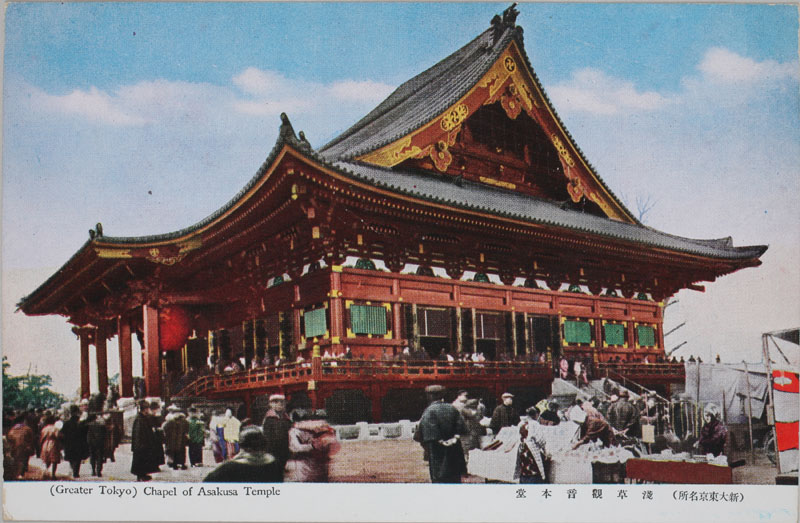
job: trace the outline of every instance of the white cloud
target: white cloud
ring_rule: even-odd
[[[216,86],[211,84],[182,82],[160,79],[122,86],[113,92],[106,92],[93,87],[88,91],[77,90],[67,95],[52,95],[31,86],[31,109],[79,117],[94,124],[118,126],[139,126],[147,124],[184,123],[195,125],[209,125],[237,117],[272,117],[284,112],[293,117],[323,114],[335,107],[344,118],[356,118],[367,111],[391,93],[393,87],[383,83],[366,80],[339,80],[329,84],[288,78],[277,72],[249,67],[232,78],[230,86]]]
[[[771,81],[778,81],[788,78],[798,78],[798,64],[794,62],[780,63],[774,60],[767,60],[759,62],[724,48],[715,47],[709,49],[697,67],[705,78],[712,81],[724,83],[747,83]]]
[[[552,99],[557,107],[565,112],[583,112],[600,115],[608,115],[620,113],[651,111],[660,109],[671,103],[670,98],[654,91],[639,91],[632,82],[610,76],[602,71],[592,68],[585,68],[573,72],[569,81],[554,86],[548,89]]]
[[[345,101],[368,101],[378,103],[390,95],[394,87],[379,82],[369,81],[356,81],[349,80],[333,83],[330,88],[330,92],[333,97]]]
[[[65,95],[51,95],[39,90],[34,90],[32,101],[33,105],[52,112],[80,116],[92,122],[115,126],[136,126],[146,124],[147,120],[141,116],[128,110],[121,105],[118,98],[91,86],[90,91],[75,90]]]

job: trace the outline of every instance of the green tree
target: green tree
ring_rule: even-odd
[[[2,360],[3,405],[8,408],[18,409],[37,408],[52,408],[61,405],[65,400],[64,396],[51,390],[52,380],[50,375],[27,374],[22,376],[11,376],[8,372],[9,364],[5,355]]]

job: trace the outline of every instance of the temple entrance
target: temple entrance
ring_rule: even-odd
[[[452,351],[450,340],[446,338],[438,337],[420,337],[420,345],[427,354],[429,359],[436,359],[448,352]]]
[[[435,359],[447,352],[452,352],[454,347],[452,336],[452,309],[446,308],[420,308],[417,319],[420,337],[420,345],[426,352],[430,359]]]
[[[541,353],[546,353],[550,352],[554,360],[560,356],[560,341],[558,317],[554,316],[542,316],[534,315],[529,317],[530,335],[528,352],[537,356]]]

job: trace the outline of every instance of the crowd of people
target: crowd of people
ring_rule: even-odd
[[[35,456],[41,459],[50,478],[55,478],[58,467],[63,462],[69,463],[71,477],[80,478],[82,461],[89,460],[93,477],[102,477],[104,463],[109,460],[115,462],[115,452],[122,439],[123,429],[120,417],[110,410],[105,410],[105,396],[96,395],[92,400],[84,399],[77,404],[71,404],[62,409],[29,409],[23,412],[5,411],[3,423],[4,479],[11,480],[23,478],[28,471],[30,459]]]
[[[687,450],[717,456],[725,452],[728,431],[721,419],[719,408],[712,403],[705,406],[703,426],[695,440],[685,431],[679,438],[654,395],[643,394],[637,401],[631,401],[627,389],[614,390],[606,401],[575,399],[571,405],[561,408],[557,402],[544,399],[526,410],[524,418],[518,415],[513,404],[514,396],[506,391],[486,424],[484,420],[485,406],[477,399],[469,399],[467,390],[458,391],[456,399],[451,403],[445,402],[445,389],[437,384],[425,388],[429,403],[420,420],[414,437],[424,448],[424,459],[428,462],[431,481],[435,483],[460,483],[465,472],[470,449],[490,450],[503,444],[498,438],[482,447],[481,442],[488,426],[495,438],[507,427],[518,427],[520,442],[518,459],[520,483],[540,483],[546,480],[545,463],[547,459],[542,427],[558,425],[568,421],[579,425],[577,436],[572,444],[573,449],[589,443],[606,447],[617,445],[637,445],[641,442],[643,426],[651,426],[655,435],[657,427],[661,427],[661,444],[676,451]]]
[[[327,482],[331,457],[339,448],[335,430],[327,423],[325,411],[299,408],[287,413],[285,396],[273,393],[269,399],[269,408],[260,426],[255,424],[249,418],[239,421],[230,409],[212,414],[207,426],[196,409],[189,409],[189,418],[176,406],[170,406],[162,424],[158,412],[158,405],[142,399],[138,405],[139,411],[133,425],[131,447],[133,455],[131,473],[140,481],[148,481],[165,464],[176,470],[186,470],[186,454],[188,449],[190,467],[203,466],[202,450],[206,440],[210,444],[216,467],[203,480],[209,482]]]

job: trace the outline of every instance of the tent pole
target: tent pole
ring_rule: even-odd
[[[769,409],[773,409],[771,418],[769,412],[767,414],[767,420],[772,419],[772,425],[773,439],[775,443],[776,459],[778,474],[781,474],[781,465],[780,456],[778,452],[777,434],[774,419],[774,407],[773,384],[773,380],[771,362],[769,351],[768,340],[769,334],[762,334],[762,346],[764,362],[766,366],[768,382],[767,382],[769,397]]]
[[[749,372],[748,368],[747,363],[743,361],[745,372],[746,382],[747,388],[748,426],[750,442],[751,459],[754,464],[755,461],[755,455],[753,441],[752,418],[751,391],[750,387]]]

